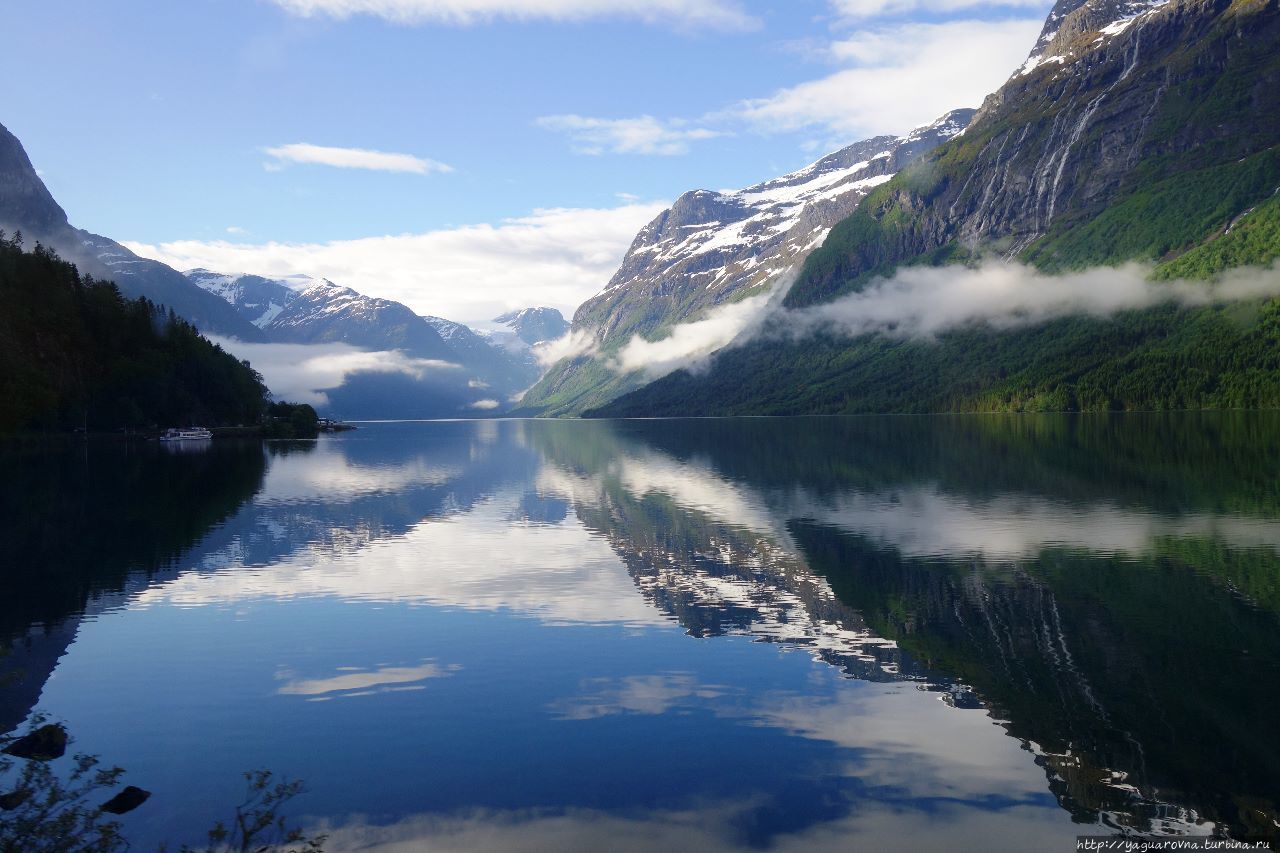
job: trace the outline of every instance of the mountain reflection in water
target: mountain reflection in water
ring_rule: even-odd
[[[38,705],[68,719],[82,747],[173,786],[166,814],[127,818],[140,839],[174,837],[222,788],[178,779],[232,761],[199,741],[235,739],[244,761],[308,778],[307,820],[331,833],[334,849],[432,843],[467,849],[600,846],[635,848],[848,847],[852,840],[912,850],[972,840],[988,849],[1025,849],[1028,841],[1110,831],[1279,837],[1280,739],[1273,724],[1280,670],[1280,417],[1265,415],[904,418],[381,424],[303,446],[213,445],[211,452],[175,455],[117,448],[13,453],[4,492],[7,597],[0,614],[23,684],[3,688],[6,729]]]

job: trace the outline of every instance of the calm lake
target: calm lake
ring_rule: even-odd
[[[136,850],[197,841],[241,799],[244,771],[261,767],[307,782],[287,816],[330,837],[328,850],[1072,850],[1077,834],[1134,833],[1280,837],[1280,415],[929,417],[599,422],[502,421],[374,424],[312,443],[266,444],[9,446],[0,450],[0,532],[2,668],[17,674],[0,689],[0,731],[20,730],[35,709],[65,722],[78,750],[97,754],[154,796],[122,820]]]

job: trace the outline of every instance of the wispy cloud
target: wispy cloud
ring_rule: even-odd
[[[598,348],[598,343],[594,332],[583,329],[572,329],[560,338],[552,341],[544,341],[534,346],[533,351],[539,363],[546,367],[565,359],[572,359],[584,355],[594,354]]]
[[[1216,281],[1149,281],[1149,267],[1139,264],[1096,268],[1064,275],[1048,275],[1022,264],[994,262],[975,267],[907,267],[891,277],[829,304],[783,314],[783,325],[793,334],[827,331],[850,335],[880,333],[894,336],[929,338],[960,326],[983,324],[999,330],[1020,327],[1063,316],[1082,315],[1105,318],[1122,311],[1143,309],[1165,303],[1195,306],[1280,295],[1280,268],[1242,268],[1230,271]]]
[[[487,23],[497,20],[531,20],[576,21],[600,18],[621,18],[684,29],[747,30],[759,28],[760,22],[748,13],[734,0],[273,0],[277,6],[292,14],[306,17],[325,16],[341,19],[359,15],[373,16],[401,25],[437,24],[467,26]]]
[[[819,131],[847,140],[880,133],[901,133],[960,106],[978,106],[986,95],[998,88],[1023,61],[1043,25],[1040,17],[993,22],[966,20],[941,23],[916,23],[862,30],[830,44],[822,53],[829,60],[844,67],[832,74],[784,89],[766,97],[744,101],[725,112],[762,132]]]
[[[745,334],[751,334],[754,327],[768,316],[767,308],[772,298],[772,294],[764,294],[714,309],[706,318],[673,327],[667,337],[657,341],[648,341],[637,335],[630,340],[609,364],[620,372],[645,371],[648,376],[656,378],[682,367],[688,367],[706,358]]]
[[[568,134],[575,143],[575,150],[582,154],[598,155],[607,151],[613,153],[672,156],[688,153],[690,142],[709,139],[724,135],[723,131],[693,126],[679,119],[664,121],[648,115],[633,118],[613,119],[587,117],[576,115],[556,115],[539,118],[536,123],[542,128]]]
[[[345,344],[256,344],[212,336],[215,342],[238,357],[250,361],[254,369],[262,374],[267,385],[278,399],[321,405],[328,403],[326,392],[342,386],[349,376],[362,373],[397,373],[421,379],[428,373],[443,371],[454,373],[460,370],[459,366],[448,362],[410,357],[400,351],[367,351]]]
[[[449,165],[433,160],[402,153],[394,153],[356,148],[327,147],[306,143],[295,143],[281,146],[265,148],[264,152],[274,159],[266,164],[268,169],[278,169],[289,163],[321,165],[339,168],[419,174],[446,173],[454,171]]]
[[[493,225],[481,224],[408,235],[381,236],[324,243],[244,243],[228,241],[178,241],[155,245],[128,243],[130,249],[143,256],[157,259],[178,269],[203,268],[222,271],[246,271],[269,276],[304,274],[325,278],[367,294],[400,301],[421,314],[440,316],[472,325],[483,325],[504,312],[539,304],[553,306],[569,316],[583,300],[597,293],[615,272],[638,230],[666,207],[665,201],[600,209],[578,208],[541,210]]]
[[[737,101],[696,118],[660,118],[649,115],[626,118],[603,118],[571,114],[545,116],[536,120],[539,127],[566,134],[579,154],[604,154],[685,155],[692,143],[743,132],[812,134],[807,149],[835,148],[872,135],[904,133],[958,107],[979,105],[989,93],[996,90],[1024,60],[1043,23],[1039,15],[1009,20],[955,20],[938,23],[865,24],[860,22],[922,9],[963,11],[994,4],[1028,9],[1041,5],[1043,0],[835,0],[834,34],[827,40],[804,43],[803,54],[836,67],[835,71],[764,96]],[[847,34],[844,26],[859,21],[857,30]]]
[[[1231,270],[1215,281],[1149,281],[1150,267],[1139,264],[1091,269],[1064,275],[1048,275],[1019,263],[992,262],[973,267],[908,267],[833,302],[804,309],[787,310],[779,303],[790,282],[780,282],[769,299],[760,297],[715,309],[702,319],[673,327],[665,339],[651,343],[635,336],[608,365],[620,372],[643,370],[650,379],[681,369],[702,369],[714,351],[759,339],[796,339],[811,335],[857,336],[871,334],[929,340],[956,328],[978,325],[1004,331],[1073,315],[1107,319],[1121,312],[1172,304],[1192,307],[1280,296],[1280,266]]]

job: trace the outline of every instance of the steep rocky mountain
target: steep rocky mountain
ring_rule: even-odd
[[[874,194],[816,251],[787,299],[792,306],[811,304],[857,288],[871,277],[932,254],[953,261],[991,252],[1054,270],[1130,260],[1170,260],[1215,238],[1237,217],[1271,197],[1280,186],[1280,19],[1275,1],[1183,0],[1144,5],[1097,0],[1080,5],[1073,0],[1058,7],[1028,64],[987,101],[964,137],[932,153]]]
[[[494,322],[500,323],[511,329],[519,339],[530,346],[559,338],[569,331],[570,325],[557,309],[546,307],[534,307],[506,313],[494,318]]]
[[[621,266],[603,291],[577,309],[572,327],[594,337],[604,357],[626,344],[635,334],[651,340],[661,338],[672,325],[697,318],[713,307],[765,292],[781,274],[801,263],[824,239],[832,226],[850,214],[868,193],[887,182],[909,162],[962,132],[975,112],[961,108],[903,137],[880,136],[850,145],[801,170],[734,192],[695,191],[684,194],[637,235]],[[556,364],[521,404],[526,410],[543,414],[567,414],[601,403],[643,383],[642,374],[616,375],[600,358],[581,357]]]
[[[370,405],[384,416],[409,416],[458,415],[482,400],[493,400],[502,404],[537,380],[539,366],[526,351],[516,351],[495,343],[465,326],[440,318],[419,316],[402,303],[367,296],[324,279],[300,275],[273,278],[244,274],[225,274],[197,268],[186,273],[189,280],[203,290],[224,300],[257,328],[269,342],[299,344],[342,343],[372,351],[399,350],[412,357],[456,364],[463,369],[449,381],[436,376],[430,389],[394,376],[350,376],[347,383],[360,385],[358,396],[352,387],[337,395],[348,400],[342,411],[349,416],[374,417]],[[391,399],[406,394],[419,397],[410,411],[403,408],[409,401]]]
[[[1171,0],[1161,3],[1065,0],[1056,6],[1026,64],[986,102],[963,135],[935,149],[872,192],[808,259],[784,303],[790,308],[814,306],[862,289],[904,265],[970,263],[992,258],[1018,260],[1052,273],[1135,260],[1154,264],[1153,279],[1208,278],[1233,266],[1269,264],[1280,252],[1280,16],[1276,0]],[[722,352],[703,377],[677,372],[602,411],[612,414],[673,414],[975,410],[1041,408],[1093,409],[1271,405],[1280,400],[1273,344],[1280,312],[1273,301],[1257,301],[1242,312],[1220,304],[1197,309],[1163,306],[1104,319],[1073,317],[1007,331],[965,327],[929,343],[880,335],[752,343]]]
[[[143,297],[170,308],[201,330],[249,341],[262,340],[261,332],[222,301],[194,286],[175,270],[156,261],[141,258],[115,241],[71,226],[64,210],[58,205],[35,170],[20,141],[4,127],[0,125],[0,228],[11,233],[21,231],[28,248],[39,241],[79,267],[80,271],[96,278],[113,280],[126,297]]]

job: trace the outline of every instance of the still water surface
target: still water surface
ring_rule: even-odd
[[[242,770],[263,767],[306,781],[309,793],[290,804],[290,818],[330,835],[329,849],[1072,850],[1076,834],[1127,832],[1278,837],[1280,826],[1280,418],[1270,415],[1112,417],[1005,417],[373,424],[310,444],[222,444],[182,453],[152,445],[3,449],[0,630],[20,679],[0,689],[0,732],[20,728],[35,708],[66,722],[78,749],[98,754],[155,796],[123,821],[136,849],[195,841],[240,798]]]

